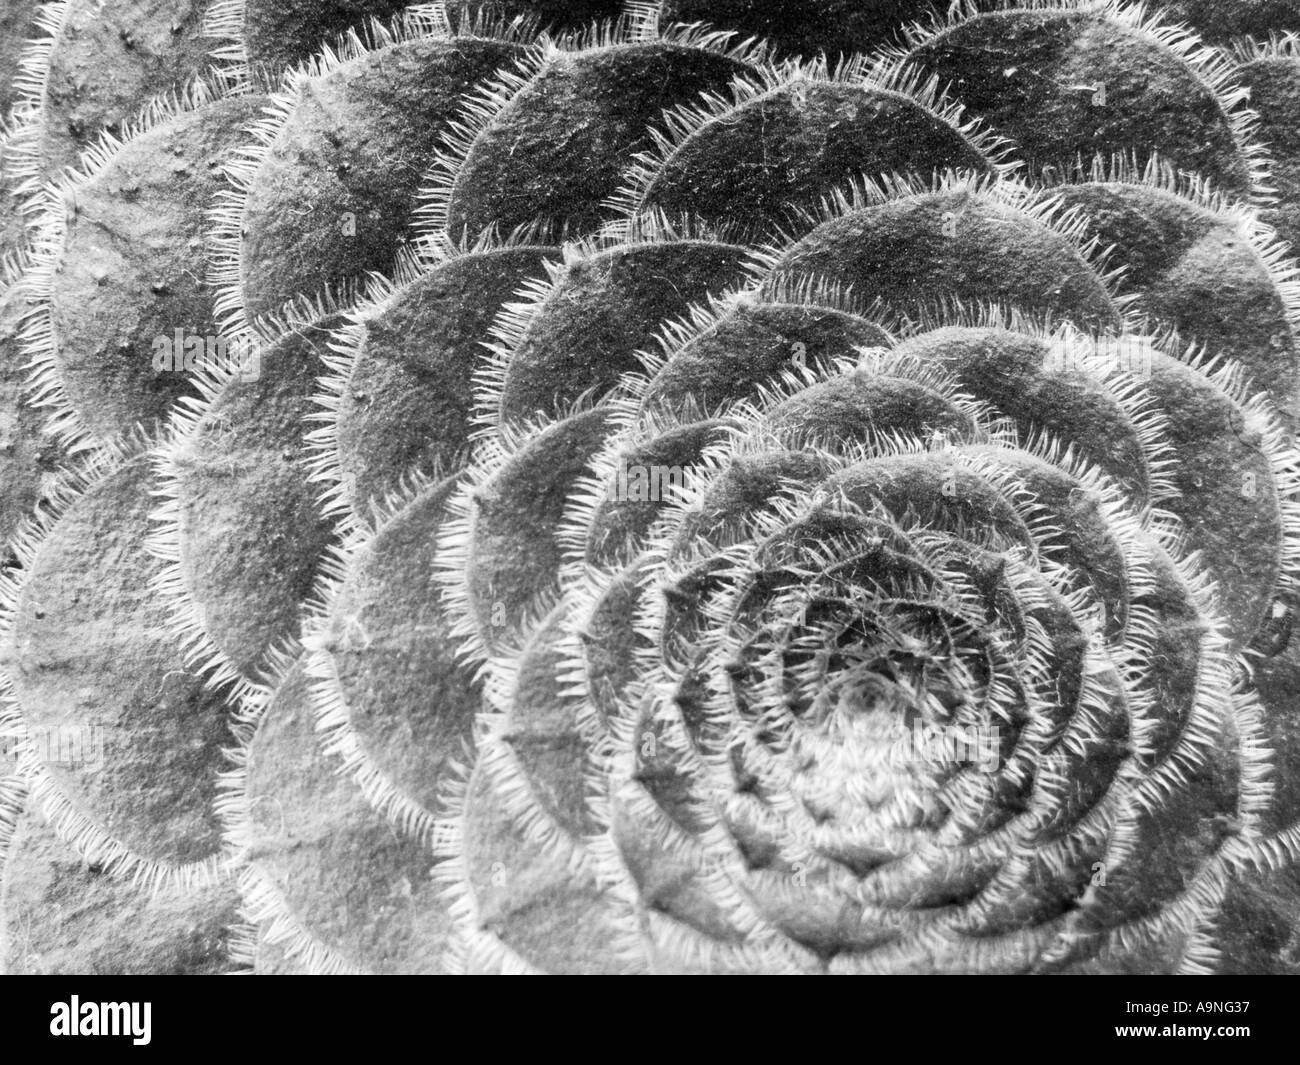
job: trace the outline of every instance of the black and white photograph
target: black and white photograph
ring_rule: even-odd
[[[126,979],[214,975],[813,975],[894,976],[1300,976],[1300,0],[448,0],[0,0],[0,974],[115,979],[48,994],[31,1031],[144,1045],[165,1008]],[[1095,1013],[1090,1038],[1249,1040],[1253,1018],[1229,983],[1182,981]]]

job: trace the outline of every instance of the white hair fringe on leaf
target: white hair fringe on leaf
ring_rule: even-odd
[[[461,173],[475,148],[516,97],[557,64],[586,54],[643,47],[655,43],[700,50],[752,66],[767,61],[770,51],[767,45],[754,39],[737,42],[735,33],[714,30],[702,24],[661,26],[659,14],[661,4],[631,4],[619,19],[597,23],[585,30],[557,37],[542,33],[531,53],[517,58],[512,66],[498,71],[494,78],[472,89],[463,100],[459,116],[448,124],[447,147],[438,151],[423,180],[413,226],[413,238],[428,256],[438,256],[441,249],[454,250],[467,236],[450,232],[449,211]],[[544,219],[541,223],[552,227],[563,226],[563,219]]]
[[[13,284],[20,288],[30,308],[19,325],[18,340],[28,373],[28,399],[35,408],[48,410],[47,431],[74,454],[103,444],[88,428],[66,392],[59,364],[59,340],[52,311],[54,277],[60,271],[70,217],[75,213],[78,191],[100,176],[126,146],[178,116],[191,113],[219,99],[243,94],[244,89],[207,78],[195,78],[179,89],[154,98],[118,135],[105,132],[82,154],[79,168],[44,186],[29,206],[34,218],[25,270]]]
[[[452,30],[445,19],[426,15],[410,19],[400,16],[388,24],[372,20],[361,29],[350,29],[332,44],[324,45],[315,55],[281,74],[278,87],[272,93],[263,117],[247,130],[253,143],[239,150],[223,169],[229,187],[219,191],[209,212],[207,279],[216,292],[215,304],[218,327],[228,336],[244,335],[255,328],[244,301],[242,264],[243,234],[248,198],[262,166],[294,112],[301,94],[315,82],[359,59],[393,46],[420,39],[451,39],[462,36],[526,42],[532,38],[531,24],[526,20],[505,21],[483,18],[460,30]],[[353,281],[338,288],[311,295],[330,304],[346,304],[362,281]],[[417,5],[415,10],[446,7],[441,4]]]
[[[209,53],[213,61],[232,78],[243,81],[253,78],[256,65],[248,54],[246,34],[247,0],[211,0],[205,11],[201,34],[217,42]],[[412,4],[386,23],[372,16],[362,20],[359,25],[337,36],[333,45],[337,48],[349,33],[373,41],[381,40],[387,35],[397,33],[406,37],[431,36],[449,36],[452,31],[447,2],[426,2]]]
[[[240,383],[239,367],[203,367],[193,378],[199,395],[180,398],[172,409],[167,424],[150,450],[155,498],[160,501],[149,517],[154,526],[146,542],[146,550],[162,563],[151,586],[169,608],[179,634],[185,663],[197,668],[205,688],[225,700],[245,700],[253,697],[257,682],[240,670],[208,633],[206,614],[185,578],[185,533],[182,509],[182,458],[211,421],[213,408],[229,388]],[[286,304],[278,314],[260,316],[255,322],[252,342],[263,352],[284,337],[341,313],[347,304],[336,304],[324,296],[315,299],[300,296]],[[306,601],[319,600],[332,572],[328,563],[334,556],[327,550],[323,568]],[[273,644],[253,668],[255,673],[267,668],[282,652]],[[349,531],[341,525],[336,529],[336,538],[346,538]]]
[[[813,59],[763,63],[754,75],[738,75],[731,83],[729,96],[711,92],[702,93],[702,103],[681,105],[664,113],[664,129],[652,128],[653,149],[636,154],[626,173],[624,185],[605,202],[621,219],[632,220],[645,211],[655,180],[672,165],[673,158],[693,140],[713,126],[726,123],[748,105],[807,84],[847,85],[909,102],[950,128],[972,151],[986,159],[993,174],[1010,175],[1022,165],[1013,158],[1014,145],[1005,138],[988,130],[980,119],[966,118],[965,107],[942,88],[938,76],[927,77],[905,58],[855,55],[832,64],[824,55]]]
[[[352,504],[358,492],[350,474],[344,472],[338,437],[338,422],[342,402],[368,334],[369,323],[395,305],[427,273],[450,261],[521,248],[547,248],[553,245],[544,226],[525,226],[501,238],[494,226],[446,255],[431,261],[410,245],[400,251],[391,274],[370,273],[358,298],[343,313],[346,321],[333,331],[324,360],[326,372],[318,378],[319,389],[311,400],[320,409],[306,416],[306,421],[315,426],[305,436],[310,481],[321,486],[318,501],[324,515],[338,521],[347,535],[376,530],[398,506],[431,484],[445,479],[466,463],[457,461],[441,462],[429,471],[404,471],[392,500],[371,503],[366,514],[357,512]]]
[[[129,880],[150,892],[180,894],[224,881],[230,873],[229,856],[220,853],[202,861],[180,865],[159,862],[135,853],[107,832],[72,801],[48,769],[29,736],[23,712],[10,678],[0,671],[0,732],[19,736],[17,747],[19,773],[29,790],[30,800],[59,836],[90,864],[99,865],[119,879]],[[34,512],[24,519],[10,546],[19,564],[17,569],[0,573],[0,640],[11,639],[19,602],[37,552],[67,512],[85,493],[135,460],[145,458],[152,441],[139,431],[109,442],[83,455],[50,486]]]
[[[503,395],[511,363],[528,338],[530,329],[572,271],[593,260],[642,247],[690,243],[729,246],[751,260],[757,255],[735,227],[702,222],[689,216],[674,218],[652,209],[624,222],[613,221],[583,239],[562,242],[560,261],[548,260],[544,263],[546,277],[530,279],[521,285],[515,300],[505,303],[488,331],[487,354],[473,373],[474,392],[471,439],[476,442],[512,431],[512,425],[502,417]]]
[[[885,55],[905,58],[913,51],[973,21],[1026,12],[1090,15],[1107,21],[1163,49],[1173,56],[1213,97],[1231,133],[1237,152],[1247,171],[1252,201],[1265,206],[1274,201],[1277,191],[1271,184],[1271,159],[1266,148],[1257,140],[1259,116],[1247,106],[1251,91],[1237,81],[1236,63],[1225,50],[1206,44],[1196,32],[1183,24],[1169,23],[1148,0],[997,0],[995,5],[985,0],[953,0],[947,11],[935,8],[929,17],[913,21],[902,29],[903,44],[882,49]]]

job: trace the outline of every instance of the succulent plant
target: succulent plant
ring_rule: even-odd
[[[937,14],[921,3],[296,3],[167,0],[138,13],[70,0],[11,15],[37,33],[22,57],[2,148],[9,218],[3,315],[7,558],[0,595],[0,965],[18,972],[1294,972],[1300,963],[1300,652],[1289,638],[1300,599],[1300,274],[1290,254],[1297,212],[1294,11],[1289,5],[1170,3],[1165,11],[1112,0],[974,1]]]

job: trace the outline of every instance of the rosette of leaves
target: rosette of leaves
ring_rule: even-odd
[[[815,3],[796,27],[759,4],[713,6],[706,27],[691,4],[630,4],[616,23],[576,25],[610,10],[527,3],[267,6],[250,1],[207,10],[217,73],[98,142],[72,174],[31,199],[33,254],[20,279],[33,398],[77,459],[19,534],[3,597],[3,728],[15,738],[16,776],[0,785],[0,849],[5,965],[24,970],[343,972],[1057,972],[1286,970],[1295,897],[1295,657],[1288,637],[1300,545],[1293,421],[1298,305],[1293,266],[1262,215],[1275,184],[1231,62],[1148,10],[1115,3],[981,4],[920,26],[921,5],[875,4],[866,23]],[[253,360],[160,377],[147,371],[150,342],[170,326],[221,337]],[[80,725],[102,706],[103,758],[69,763],[48,740]],[[1011,74],[986,79],[991,41]],[[210,274],[190,268],[187,247],[210,254]]]
[[[1082,329],[1116,311],[1112,291],[1054,205],[1003,183],[947,180],[932,187],[857,188],[809,218],[805,235],[760,257],[752,286],[664,335],[664,355],[605,401],[547,424],[488,437],[460,497],[443,567],[468,645],[487,662],[479,760],[446,832],[463,903],[477,925],[465,953],[469,967],[565,967],[551,940],[524,919],[532,886],[500,844],[480,855],[502,819],[572,873],[572,906],[590,914],[594,884],[604,904],[591,946],[616,936],[627,968],[726,971],[1193,971],[1214,966],[1214,918],[1237,869],[1288,847],[1267,797],[1268,708],[1236,676],[1231,662],[1291,583],[1296,560],[1295,459],[1266,397],[1242,386],[1242,372],[1152,338],[1097,344]],[[764,366],[762,356],[790,326],[788,306],[852,315],[836,288],[898,285],[892,304],[983,284],[989,296],[1035,306],[1038,272],[1009,273],[1009,260],[980,254],[993,218],[1031,247],[1056,254],[1055,330],[1031,315],[908,307],[890,342],[823,365]],[[873,254],[873,236],[941,228],[943,203],[963,202],[969,248],[911,263]],[[691,471],[665,492],[627,491],[627,470]],[[751,370],[717,381],[709,354],[720,348]],[[964,755],[927,750],[925,737],[966,737]],[[546,516],[523,509],[535,497],[566,502]],[[1243,562],[1248,542],[1262,535],[1267,561]],[[990,767],[979,769],[974,736],[988,738]],[[1247,592],[1236,566],[1259,578]],[[572,452],[590,457],[578,476]]]

